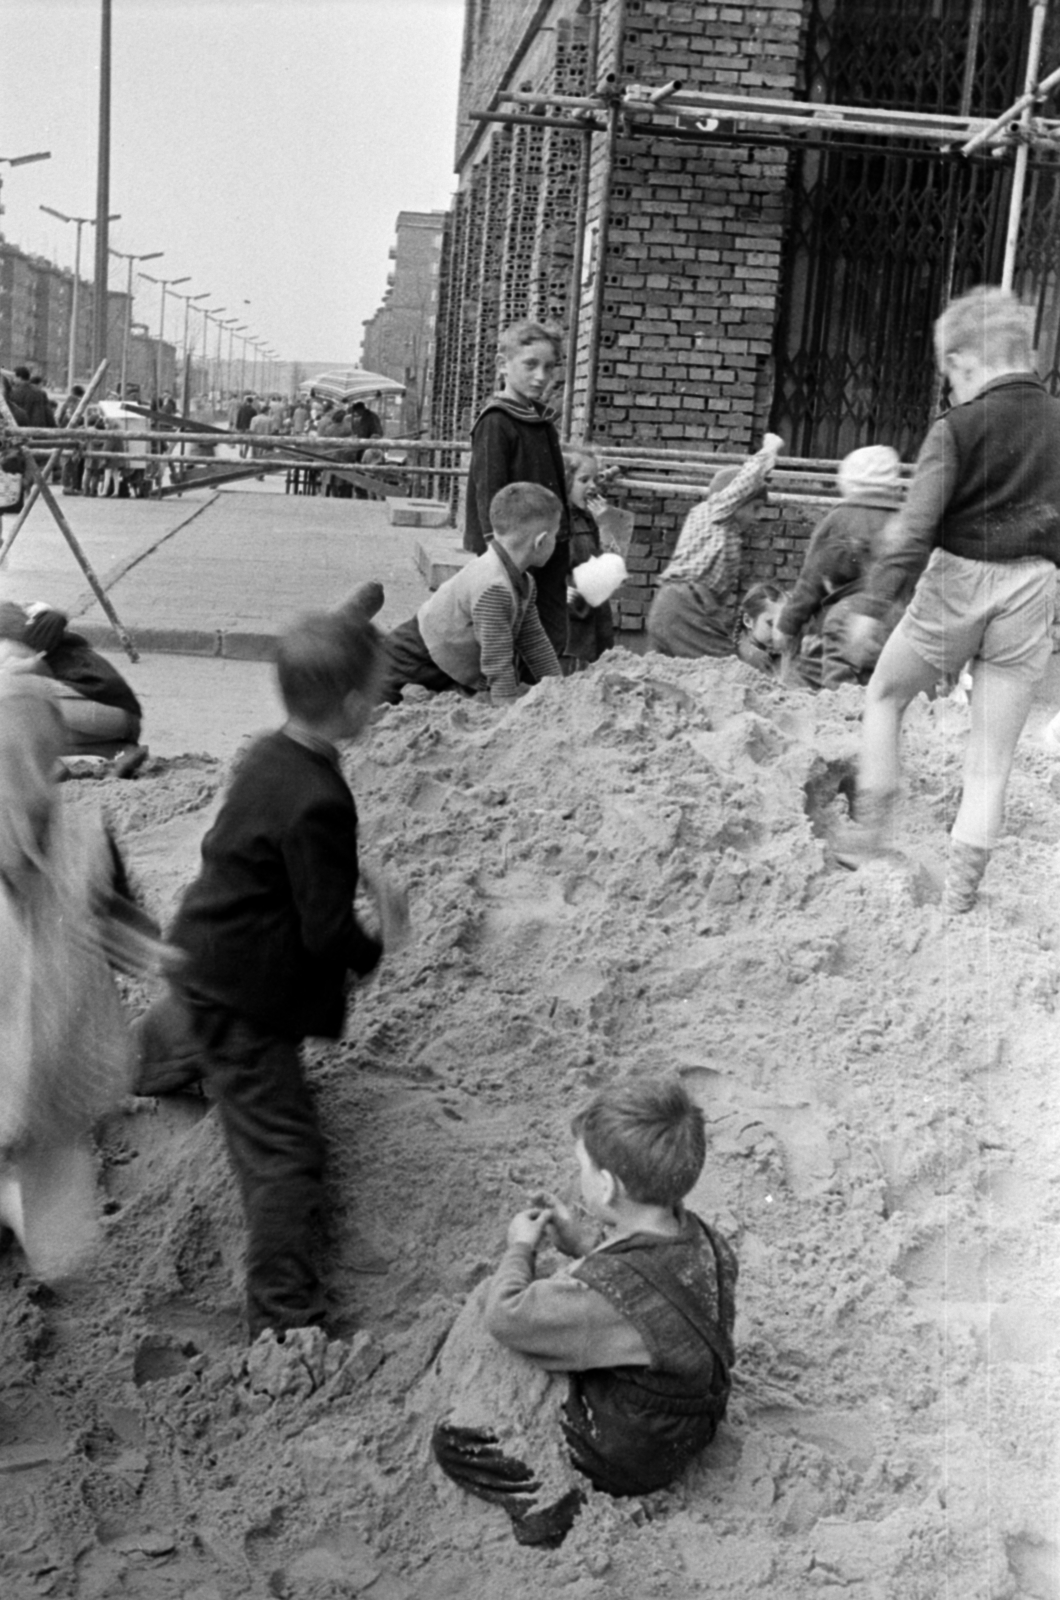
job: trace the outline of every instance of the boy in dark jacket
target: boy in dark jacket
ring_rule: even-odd
[[[1002,828],[1005,796],[1015,749],[1050,654],[1057,567],[1060,563],[1060,400],[1050,396],[1034,370],[1033,315],[1006,290],[980,285],[951,302],[934,325],[938,368],[949,384],[953,407],[932,426],[923,444],[896,529],[867,579],[860,615],[850,620],[849,659],[873,647],[894,599],[915,582],[912,600],[879,657],[866,693],[854,824],[836,854],[842,864],[854,867],[886,845],[898,788],[901,722],[911,700],[972,663],[971,726],[965,754],[961,800],[951,833],[943,905],[948,914],[968,913]]]
[[[487,401],[474,424],[466,500],[464,548],[482,555],[491,532],[491,508],[496,493],[513,482],[533,482],[551,490],[561,503],[561,517],[555,551],[538,576],[538,612],[557,656],[564,654],[567,632],[566,589],[569,566],[570,521],[564,462],[558,435],[545,405],[561,350],[556,332],[532,321],[513,324],[502,333],[499,346],[504,378],[502,390]]]
[[[881,534],[901,504],[900,460],[896,451],[887,445],[870,445],[851,452],[840,462],[836,480],[842,502],[831,510],[814,529],[797,582],[777,622],[775,630],[787,655],[797,654],[798,640],[820,639],[820,687],[833,688],[844,682],[868,682],[877,657],[863,657],[856,666],[847,660],[847,619],[858,610],[864,578],[881,550]],[[882,648],[886,634],[881,631],[877,651]],[[902,606],[894,606],[893,618],[896,622]]]
[[[338,1037],[344,1023],[347,972],[365,976],[378,964],[384,944],[361,927],[352,905],[359,881],[356,810],[340,766],[337,746],[361,734],[376,703],[384,656],[381,638],[362,610],[349,608],[344,612],[308,615],[281,639],[277,662],[279,685],[288,716],[283,727],[256,740],[241,761],[213,826],[203,841],[200,874],[184,895],[170,937],[185,956],[179,997],[200,1055],[206,1089],[218,1102],[228,1149],[239,1183],[248,1227],[247,1314],[251,1339],[267,1328],[280,1330],[322,1321],[323,1298],[315,1264],[314,1236],[321,1209],[324,1142],[298,1053],[305,1036]],[[379,903],[383,941],[392,945],[405,931],[404,895],[380,881],[370,886]]]
[[[733,1352],[737,1259],[725,1238],[680,1204],[700,1175],[705,1156],[704,1115],[678,1080],[636,1081],[600,1092],[571,1124],[586,1210],[606,1228],[599,1243],[554,1197],[514,1218],[508,1230],[508,1247],[486,1293],[485,1323],[496,1340],[550,1371],[571,1373],[562,1427],[572,1464],[597,1488],[614,1495],[646,1494],[671,1482],[711,1440],[727,1408]],[[520,1542],[558,1544],[575,1518],[581,1495],[569,1492],[553,1506],[538,1506],[534,1465],[502,1451],[495,1436],[442,1421],[434,1432],[434,1452],[442,1468],[457,1483],[508,1510]],[[536,1255],[545,1233],[575,1264],[551,1277],[536,1277]]]

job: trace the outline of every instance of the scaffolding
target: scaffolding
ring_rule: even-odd
[[[596,230],[597,271],[593,281],[586,359],[582,434],[592,438],[601,347],[604,269],[608,254],[612,171],[618,137],[646,138],[705,146],[761,145],[895,155],[930,151],[938,157],[991,164],[1011,158],[1013,168],[1000,286],[1013,287],[1030,152],[1060,154],[1060,120],[1040,114],[1049,95],[1060,83],[1060,70],[1040,77],[1042,46],[1049,0],[1032,0],[1024,91],[999,117],[971,116],[971,66],[978,21],[972,26],[960,113],[909,112],[878,105],[867,107],[689,87],[677,79],[658,85],[619,81],[616,71],[597,78],[595,91],[582,94],[552,94],[531,89],[498,89],[487,108],[468,113],[470,122],[578,133],[583,137],[580,222],[570,286],[568,368],[575,349],[582,310],[582,238],[593,141],[602,135],[604,156]],[[572,400],[568,384],[562,432],[569,437]],[[625,9],[620,0],[616,30],[621,35]],[[599,4],[591,14],[598,29]]]

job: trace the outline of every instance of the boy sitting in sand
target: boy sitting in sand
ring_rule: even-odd
[[[1060,562],[1060,401],[1049,395],[1034,369],[1033,316],[1009,291],[981,285],[950,303],[934,325],[938,369],[948,382],[953,405],[929,430],[893,536],[869,576],[860,616],[850,619],[849,658],[874,649],[881,624],[896,596],[916,580],[912,601],[884,646],[866,691],[854,824],[840,844],[836,859],[853,868],[887,844],[898,787],[901,722],[911,700],[972,663],[971,724],[964,764],[961,800],[951,832],[943,905],[950,915],[969,912],[1002,827],[1006,789],[1018,740],[1050,655],[1057,566]]]
[[[649,1493],[671,1482],[709,1442],[726,1411],[732,1364],[736,1258],[727,1240],[680,1204],[698,1179],[705,1157],[704,1115],[677,1079],[636,1081],[602,1090],[572,1123],[584,1205],[605,1231],[581,1227],[554,1196],[517,1215],[509,1226],[507,1251],[491,1280],[467,1304],[441,1357],[458,1384],[474,1389],[479,1418],[459,1394],[435,1431],[432,1448],[442,1469],[459,1485],[509,1511],[518,1542],[557,1545],[569,1530],[584,1496],[577,1474],[613,1496]],[[571,1374],[561,1409],[555,1406],[554,1444],[561,1434],[574,1469],[564,1484],[548,1464],[549,1443],[531,1417],[520,1429],[511,1413],[487,1416],[483,1400],[504,1393],[504,1383],[483,1384],[481,1361],[467,1358],[482,1320],[491,1336],[522,1362],[524,1388],[533,1388],[536,1369]],[[575,1263],[551,1277],[536,1277],[536,1255],[545,1235]]]
[[[520,482],[508,485],[494,496],[490,507],[493,536],[488,550],[443,584],[423,603],[414,617],[394,630],[387,638],[389,662],[381,699],[398,705],[405,684],[417,684],[436,692],[447,690],[488,690],[494,703],[510,703],[523,691],[520,678],[524,667],[535,681],[560,674],[558,659],[538,616],[532,568],[544,567],[554,549],[563,508],[555,495],[536,483]]]

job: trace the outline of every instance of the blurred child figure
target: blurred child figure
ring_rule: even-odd
[[[714,477],[707,498],[692,508],[686,518],[670,562],[661,575],[646,623],[650,646],[666,655],[685,658],[732,655],[735,602],[732,590],[738,580],[742,557],[742,533],[753,525],[758,507],[766,501],[766,480],[773,469],[783,442],[777,435],[768,434],[761,449],[740,467],[723,467]]]
[[[149,1013],[142,1024],[140,1092],[176,1088],[165,1055],[183,1035],[197,1050],[199,1071],[219,1108],[228,1150],[239,1183],[248,1231],[246,1298],[250,1336],[321,1322],[325,1304],[316,1264],[316,1234],[322,1211],[324,1142],[298,1050],[306,1036],[338,1037],[345,1019],[347,973],[365,977],[403,936],[407,919],[404,895],[381,878],[367,883],[382,920],[382,939],[364,930],[354,911],[359,879],[356,806],[340,768],[338,747],[362,734],[377,700],[385,656],[381,637],[359,604],[337,613],[307,615],[281,638],[277,660],[278,682],[288,717],[282,728],[259,738],[242,757],[203,848],[201,869],[179,906],[171,937],[186,959],[174,992]]]
[[[599,464],[595,454],[581,449],[568,449],[564,454],[571,531],[569,560],[571,571],[603,553],[604,547],[595,513],[606,510],[607,504],[597,487]],[[567,644],[560,661],[563,672],[568,674],[584,669],[614,645],[614,620],[609,600],[592,607],[573,585],[567,584]]]
[[[35,1276],[49,1282],[82,1267],[98,1237],[98,1211],[91,1130],[99,1118],[118,1107],[132,1083],[132,1044],[108,962],[140,976],[156,970],[163,951],[146,919],[133,907],[120,858],[99,817],[82,807],[65,807],[53,777],[65,734],[51,684],[31,671],[20,670],[27,659],[5,641],[0,669],[0,967],[0,1234],[5,1225],[19,1238]]]
[[[746,591],[737,609],[737,623],[734,640],[735,652],[739,659],[773,676],[778,675],[783,660],[781,646],[776,633],[777,621],[784,607],[787,593],[773,582],[761,582],[753,585]]]
[[[882,848],[892,817],[900,775],[899,747],[902,718],[911,700],[972,663],[971,726],[965,757],[961,800],[951,835],[943,904],[949,914],[970,911],[1003,821],[1005,795],[1016,744],[1050,654],[1056,571],[1060,558],[1060,400],[1050,397],[1035,373],[1030,314],[1007,290],[978,286],[952,302],[935,323],[935,349],[940,370],[949,383],[953,405],[925,437],[894,536],[868,578],[862,611],[851,623],[850,651],[873,645],[880,623],[904,585],[918,580],[910,605],[883,647],[866,693],[854,824],[837,856],[851,866]]]
[[[837,481],[842,503],[829,511],[813,531],[796,585],[777,624],[778,637],[787,655],[804,667],[810,650],[797,651],[800,638],[807,647],[816,638],[821,642],[814,653],[820,664],[816,682],[823,688],[833,688],[844,682],[867,683],[887,634],[882,628],[874,649],[856,665],[847,658],[847,625],[849,617],[857,611],[867,572],[881,549],[881,535],[901,504],[900,460],[896,451],[886,445],[872,445],[853,450],[839,464]],[[896,603],[888,620],[893,626],[902,610]]]
[[[563,509],[554,495],[534,482],[511,483],[495,495],[490,510],[491,541],[488,550],[445,582],[421,605],[415,616],[387,635],[387,668],[381,699],[398,705],[405,684],[418,684],[430,690],[488,691],[494,704],[510,703],[526,690],[520,680],[523,667],[537,680],[560,674],[558,659],[538,615],[536,586],[530,570],[543,570],[553,555]]]
[[[737,1260],[727,1240],[681,1204],[700,1176],[705,1156],[704,1118],[678,1079],[646,1080],[603,1089],[574,1120],[572,1125],[584,1207],[605,1232],[576,1223],[565,1206],[551,1196],[513,1218],[500,1267],[467,1304],[439,1361],[458,1387],[449,1416],[434,1429],[433,1449],[442,1470],[461,1486],[509,1511],[518,1542],[557,1545],[571,1527],[582,1498],[578,1474],[610,1495],[647,1494],[670,1483],[713,1438],[730,1393]],[[483,1415],[472,1425],[474,1395],[483,1393],[481,1362],[465,1362],[462,1341],[472,1350],[483,1319],[490,1334],[511,1353],[505,1363],[523,1384],[534,1384],[535,1369],[570,1374],[555,1425],[576,1473],[562,1474],[522,1455],[535,1430],[529,1417],[521,1439],[511,1416]],[[575,1260],[553,1276],[536,1276],[536,1254],[546,1238]],[[554,1404],[563,1392],[554,1385],[541,1402]],[[539,1436],[536,1447],[544,1458],[548,1443]]]
[[[25,666],[54,682],[54,695],[65,729],[62,757],[90,755],[111,760],[114,775],[127,778],[136,775],[150,754],[139,742],[142,708],[132,688],[112,664],[90,646],[85,638],[70,629],[66,615],[40,601],[25,607],[6,601],[0,609],[0,636],[21,645],[27,657]]]
[[[485,552],[493,525],[492,508],[495,496],[503,488],[515,482],[533,482],[551,491],[560,503],[560,518],[554,551],[538,573],[538,615],[558,658],[565,652],[567,627],[567,578],[570,568],[570,525],[564,462],[558,435],[545,405],[561,353],[559,331],[536,322],[524,321],[510,325],[500,336],[499,353],[503,376],[502,389],[486,402],[472,429],[472,450],[467,484],[464,547],[479,555]]]

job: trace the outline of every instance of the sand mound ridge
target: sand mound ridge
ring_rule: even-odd
[[[852,875],[831,863],[827,841],[847,811],[861,694],[791,695],[735,663],[680,663],[616,652],[578,679],[544,684],[506,714],[450,695],[386,710],[348,762],[367,857],[400,871],[412,893],[415,941],[357,993],[345,1040],[311,1050],[311,1071],[332,1141],[330,1274],[337,1342],[315,1336],[248,1355],[239,1338],[241,1220],[216,1121],[190,1102],[118,1119],[104,1131],[107,1247],[91,1278],[58,1296],[33,1288],[12,1256],[0,1262],[5,1381],[0,1400],[0,1591],[16,1600],[32,1595],[401,1600],[689,1597],[856,1594],[864,1600],[1048,1600],[1060,1594],[1056,1525],[1059,1305],[1053,1068],[1058,964],[1056,761],[1025,737],[1011,785],[1008,826],[975,914],[948,926],[937,909],[946,830],[956,804],[965,709],[920,701],[909,714],[901,852]],[[734,1402],[713,1447],[670,1492],[618,1503],[596,1494],[559,1552],[517,1548],[501,1513],[463,1498],[427,1461],[437,1353],[463,1299],[497,1259],[509,1215],[541,1187],[572,1191],[569,1117],[588,1091],[618,1074],[677,1069],[708,1114],[712,1152],[691,1203],[731,1235],[741,1260]],[[192,763],[102,790],[149,900],[165,916],[189,873],[223,773]]]

